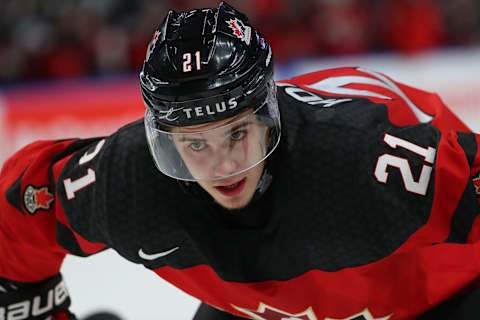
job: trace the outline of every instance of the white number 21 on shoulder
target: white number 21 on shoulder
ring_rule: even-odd
[[[401,147],[423,157],[426,163],[422,167],[419,179],[416,182],[413,175],[409,161],[407,159],[389,154],[384,154],[378,157],[375,169],[375,176],[378,181],[385,184],[387,183],[389,174],[387,171],[388,166],[394,167],[399,169],[406,190],[413,193],[426,196],[432,170],[432,166],[428,165],[434,163],[436,153],[436,149],[431,147],[424,148],[415,144],[397,137],[387,134],[384,137],[384,142],[394,149]]]
[[[73,180],[70,178],[64,179],[63,181],[66,193],[67,199],[71,200],[75,198],[75,193],[80,190],[95,182],[96,180],[96,175],[94,169],[88,167],[87,174],[77,179]],[[100,151],[105,143],[105,139],[101,139],[97,144],[92,152],[90,153],[87,151],[79,160],[78,164],[82,165],[87,163],[94,159],[94,158]]]

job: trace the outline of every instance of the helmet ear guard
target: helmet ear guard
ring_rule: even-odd
[[[269,137],[262,155],[251,156],[253,151],[236,156],[239,163],[241,157],[249,158],[228,176],[240,173],[263,161],[277,146],[280,136],[280,120],[276,98],[276,89],[273,80],[273,61],[272,52],[264,37],[253,28],[245,15],[223,1],[218,8],[202,9],[179,13],[170,11],[156,32],[147,50],[147,54],[140,75],[140,86],[143,100],[147,108],[145,122],[150,149],[159,170],[169,176],[182,180],[193,181],[223,179],[226,175],[192,173],[193,165],[182,161],[187,156],[177,149],[185,144],[179,144],[179,128],[191,128],[192,126],[207,125],[209,132],[196,132],[211,144],[207,146],[214,148],[217,137],[211,133],[227,134],[225,130],[233,129],[230,123],[235,122],[240,115],[251,114],[248,126],[250,130],[249,143],[261,143],[251,138],[265,127]],[[184,134],[183,141],[191,141],[193,138]],[[209,123],[222,123],[221,128]]]

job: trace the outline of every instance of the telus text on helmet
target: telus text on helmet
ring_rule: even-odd
[[[187,108],[183,108],[182,110],[186,115],[187,118],[190,119],[193,117],[201,117],[209,115],[216,115],[214,114],[225,112],[226,110],[230,110],[236,108],[238,103],[235,98],[232,98],[227,101],[218,102],[213,105],[209,105]]]

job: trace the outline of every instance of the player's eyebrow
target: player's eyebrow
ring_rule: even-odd
[[[207,140],[202,138],[185,137],[184,136],[178,139],[179,142],[204,142]]]
[[[225,135],[223,136],[228,136],[234,132],[253,123],[254,122],[249,121],[245,121],[245,122],[239,124],[231,128],[223,134]],[[191,137],[186,136],[182,136],[176,141],[181,142],[206,142],[207,140],[208,139]]]
[[[225,135],[227,135],[231,134],[231,133],[236,131],[253,123],[250,121],[246,121],[244,122],[239,124],[233,127],[226,132]]]

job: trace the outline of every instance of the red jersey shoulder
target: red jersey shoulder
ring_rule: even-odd
[[[286,80],[280,81],[278,86],[286,86],[291,85],[310,92],[314,92],[326,97],[359,98],[366,98],[375,103],[381,103],[387,105],[390,121],[397,126],[403,126],[421,123],[430,122],[442,132],[451,130],[462,131],[471,131],[468,127],[444,104],[437,94],[426,91],[402,84],[381,73],[361,67],[345,67],[341,68],[323,70],[302,75]]]
[[[25,282],[39,281],[58,273],[64,254],[69,253],[83,256],[103,249],[105,245],[89,243],[74,231],[67,221],[66,216],[58,197],[58,190],[54,172],[56,167],[60,171],[64,165],[73,155],[86,149],[92,143],[92,139],[85,140],[72,139],[68,140],[54,140],[34,142],[19,150],[6,161],[0,173],[0,239],[0,243],[4,243],[2,254],[4,258],[0,264],[0,277]],[[38,261],[46,262],[39,265]],[[21,260],[20,264],[16,263]]]
[[[476,195],[478,196],[479,203],[480,205],[480,134],[477,134],[475,137],[477,144],[477,153],[475,159],[473,163],[471,172],[473,177],[473,182],[475,190]]]
[[[65,140],[59,141],[47,140],[33,142],[18,151],[6,161],[0,174],[0,185],[2,193],[9,204],[22,213],[27,213],[33,215],[40,211],[46,211],[50,210],[54,202],[55,187],[50,176],[50,168],[76,140]]]
[[[61,171],[63,166],[75,152],[82,149],[98,139],[68,139],[66,140],[43,140],[34,142],[24,147],[11,156],[4,164],[0,174],[0,191],[2,195],[5,195],[1,198],[23,214],[35,215],[40,211],[49,211],[54,205],[56,197],[56,186],[54,174],[54,168]]]

